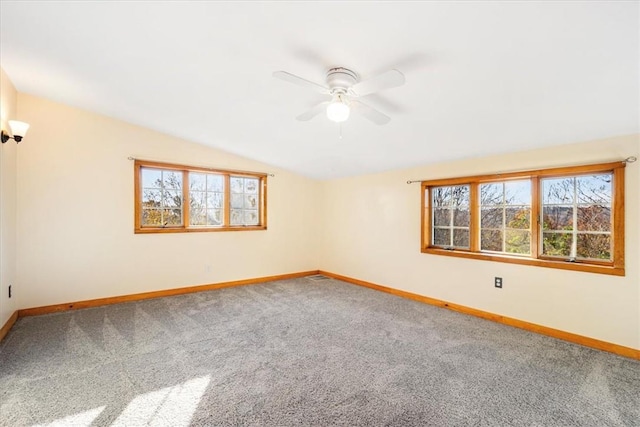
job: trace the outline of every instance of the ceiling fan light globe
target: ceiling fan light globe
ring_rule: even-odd
[[[350,107],[344,103],[337,101],[338,102],[333,102],[329,104],[326,111],[328,119],[338,123],[346,121],[349,117],[350,111]]]

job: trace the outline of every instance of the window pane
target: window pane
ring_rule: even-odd
[[[197,225],[199,226],[206,225],[206,221],[205,210],[201,208],[192,209],[194,208],[192,208],[190,212],[190,225]]]
[[[458,186],[452,187],[451,193],[452,197],[452,206],[468,206],[470,197],[470,188],[467,184],[463,186]]]
[[[449,209],[443,208],[445,209],[439,208],[441,209],[434,209],[434,225],[437,226],[450,226],[451,222],[451,210]]]
[[[232,193],[243,193],[244,189],[244,179],[240,177],[231,177],[230,180],[230,188]]]
[[[433,206],[436,207],[450,206],[451,202],[451,187],[436,187],[432,189],[433,199]]]
[[[162,212],[162,216],[163,224],[168,225],[182,225],[182,214],[181,209],[164,209]]]
[[[481,230],[481,250],[494,251],[503,251],[502,242],[503,244],[502,231],[500,230]]]
[[[577,177],[577,195],[579,203],[602,204],[610,204],[611,202],[612,189],[611,185],[612,181],[612,175],[609,173],[603,174]]]
[[[569,257],[571,252],[572,237],[572,233],[543,233],[543,254],[551,256],[562,256]]]
[[[257,225],[258,223],[258,211],[256,210],[245,210],[244,213],[244,224],[247,225]]]
[[[233,193],[235,194],[231,194],[231,208],[243,208],[244,206],[244,195],[242,194],[237,194]]]
[[[190,192],[190,206],[191,210],[204,209],[206,206],[206,197],[207,193],[205,192],[197,191],[194,191]]]
[[[460,248],[469,248],[469,229],[453,229],[453,246]]]
[[[143,209],[142,214],[142,225],[153,225],[158,226],[162,225],[162,215],[160,209]]]
[[[234,225],[235,226],[239,225],[243,225],[243,210],[241,209],[231,209],[230,216],[230,225]]]
[[[573,207],[569,206],[545,206],[543,209],[543,230],[573,230]]]
[[[531,190],[531,179],[480,184],[481,204],[480,217],[480,226],[481,250],[498,252],[530,254],[530,244]]]
[[[206,175],[202,173],[189,172],[189,189],[192,191],[206,191]]]
[[[530,229],[530,206],[521,206],[519,207],[515,206],[513,207],[507,207],[505,210],[505,220],[506,228],[525,229]]]
[[[162,171],[157,169],[141,168],[142,188],[161,188],[162,184]]]
[[[481,205],[501,205],[503,202],[503,183],[490,183],[488,184],[480,184]]]
[[[162,203],[163,207],[182,207],[182,193],[177,191],[163,191],[163,201]]]
[[[259,191],[260,179],[244,177],[230,177],[231,193],[230,206],[231,204],[230,225],[259,225],[260,221],[260,207],[261,203]]]
[[[577,257],[605,260],[611,260],[611,240],[609,234],[578,234],[577,239]]]
[[[207,193],[207,207],[210,208],[217,208],[219,209],[223,207],[223,194],[221,193],[215,193],[209,192],[211,193]]]
[[[175,190],[182,191],[182,173],[174,171],[166,171],[166,170],[162,172],[163,178],[162,182],[165,189],[170,190]]]
[[[436,246],[450,246],[451,244],[450,237],[451,239],[451,230],[447,228],[435,228],[433,234],[433,244]]]
[[[505,233],[505,252],[517,254],[530,254],[530,232],[522,230],[507,230]]]
[[[258,207],[258,195],[256,194],[245,194],[244,203],[244,207],[247,209],[257,209]]]
[[[481,228],[503,228],[503,208],[481,208]]]
[[[249,178],[245,178],[245,192],[248,193],[254,194],[258,193],[259,184],[259,180],[257,179]]]
[[[212,225],[216,226],[218,225],[222,225],[222,210],[220,209],[208,209],[207,214],[207,225]]]
[[[505,182],[505,204],[512,205],[531,205],[531,180],[523,180],[521,181],[511,181]]]
[[[142,193],[142,207],[161,207],[161,190],[144,189]]]
[[[596,205],[590,206],[578,206],[577,211],[577,229],[581,231],[611,231],[611,209],[608,207]]]
[[[222,175],[212,174],[207,174],[206,185],[207,191],[214,192],[224,192],[224,178]]]
[[[458,208],[453,210],[453,225],[461,227],[469,227],[470,223],[470,213],[469,208]]]
[[[205,173],[190,173],[190,186],[192,189],[196,188],[203,191],[191,191],[190,194],[191,201],[190,224],[202,226],[217,226],[222,225],[223,221],[224,197],[224,176],[219,174]],[[241,200],[243,195],[237,193],[234,197]]]
[[[558,179],[542,179],[543,195],[543,204],[572,204],[574,200],[574,188],[575,178],[562,178]]]

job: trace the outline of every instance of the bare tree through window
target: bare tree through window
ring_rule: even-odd
[[[463,176],[422,181],[422,206],[421,251],[430,254],[597,273],[625,276],[625,161],[614,162],[472,176]]]
[[[256,230],[266,230],[267,209],[266,198],[267,174],[247,171],[233,171],[197,166],[180,165],[141,160],[136,160],[134,165],[135,171],[135,212],[134,233],[160,233]]]
[[[588,259],[611,260],[611,234],[612,218],[611,211],[612,189],[612,173],[559,178],[542,179],[542,221],[543,255],[565,257],[571,259]]]
[[[208,173],[190,172],[189,177],[190,211],[190,225],[197,226],[218,226],[223,223],[224,205],[224,175]]]
[[[517,181],[495,182],[480,185],[480,213],[481,217],[480,238],[480,250],[487,251],[515,254],[531,254],[531,180],[519,180]]]
[[[142,168],[142,191],[143,195],[142,204],[142,225],[153,225],[162,227],[182,225],[182,172],[149,168]]]
[[[437,246],[461,248],[469,248],[470,244],[470,189],[468,185],[462,185],[460,186],[434,187],[432,191],[433,221],[433,244]]]

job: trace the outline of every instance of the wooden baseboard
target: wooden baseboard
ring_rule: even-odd
[[[70,310],[74,310],[107,305],[163,297],[206,291],[238,286],[251,285],[272,281],[298,278],[318,274],[318,270],[309,271],[256,278],[225,282],[164,290],[119,296],[88,300],[23,309],[17,311],[19,317],[40,315]]]
[[[18,311],[14,311],[14,312],[9,318],[5,324],[4,324],[0,330],[0,340],[1,342],[15,323],[18,317]]]
[[[640,350],[615,344],[584,336],[504,316],[468,307],[396,289],[324,271],[320,270],[320,274],[353,284],[369,288],[428,304],[445,308],[462,313],[467,314],[551,337],[630,358],[640,360]]]
[[[271,281],[297,278],[320,274],[353,284],[384,292],[401,297],[467,314],[529,331],[630,358],[640,360],[640,350],[587,337],[484,311],[408,292],[321,270],[303,272],[225,282],[142,293],[66,303],[18,310],[11,316],[0,330],[0,341],[6,336],[18,317],[31,316],[100,306],[198,292],[226,288],[230,287],[257,284]]]

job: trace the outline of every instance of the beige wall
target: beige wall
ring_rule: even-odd
[[[604,162],[640,155],[640,135],[631,136],[512,154],[426,166],[407,170],[328,181],[323,184],[324,203],[320,269],[431,297],[634,348],[640,348],[640,229],[638,225],[640,194],[640,163],[629,164],[626,169],[626,277],[621,277],[424,254],[420,252],[420,184],[406,185],[408,179],[431,179],[519,170]],[[504,278],[504,289],[496,289],[493,284],[494,275]]]
[[[239,279],[320,269],[635,348],[640,348],[640,230],[638,226],[640,185],[639,162],[627,166],[626,213],[628,219],[626,232],[627,276],[621,277],[421,254],[420,249],[420,184],[406,185],[406,179],[428,179],[609,161],[640,154],[640,140],[638,135],[480,159],[453,162],[366,176],[318,182],[207,147],[29,95],[18,94],[18,117],[32,124],[29,134],[18,150],[17,261],[18,308],[22,308]],[[133,165],[128,156],[181,163],[277,173],[275,178],[269,178],[269,229],[265,231],[144,235],[133,235]],[[500,290],[493,287],[493,276],[504,277],[504,288]]]
[[[319,183],[266,165],[109,118],[20,93],[18,99],[20,118],[32,125],[28,136],[20,145],[18,160],[18,280],[20,284],[19,305],[23,308],[104,297],[273,275],[317,269],[318,261],[312,242],[317,241],[317,211]],[[128,156],[186,164],[276,173],[276,177],[268,178],[268,230],[262,231],[134,235],[133,165]]]
[[[16,281],[16,177],[17,147],[15,141],[11,140],[0,147],[0,327],[3,326],[17,308],[17,297],[8,298],[8,288],[11,284],[14,295],[19,291]],[[0,106],[1,126],[2,130],[9,131],[7,120],[17,120],[17,93],[15,88],[5,72],[0,67]]]

